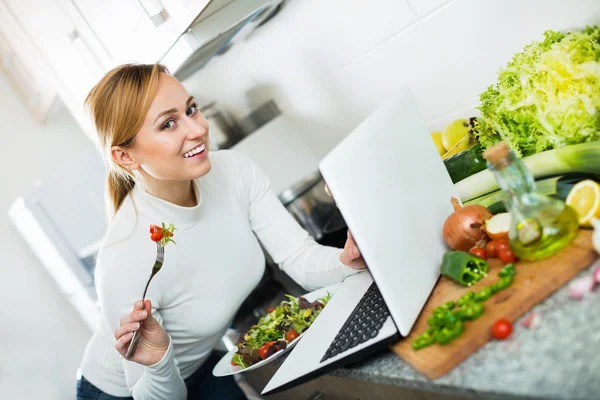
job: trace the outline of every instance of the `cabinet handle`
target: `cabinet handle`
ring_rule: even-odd
[[[77,30],[73,29],[68,35],[69,40],[71,41],[76,50],[77,50],[84,60],[94,72],[98,76],[102,75],[103,72],[99,65],[102,65],[100,61],[90,49],[87,43]]]
[[[157,27],[163,24],[167,20],[169,16],[163,5],[161,4],[160,0],[136,0],[147,16],[153,23]]]

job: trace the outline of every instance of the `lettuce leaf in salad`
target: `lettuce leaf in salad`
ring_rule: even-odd
[[[234,355],[232,359],[232,363],[245,368],[259,361],[257,351],[265,344],[269,342],[283,341],[288,342],[285,338],[286,333],[292,329],[299,333],[301,333],[311,325],[331,298],[331,294],[328,291],[327,295],[322,297],[311,303],[303,297],[298,298],[286,294],[287,300],[281,302],[279,306],[263,317],[245,333],[241,335],[237,345],[239,350]]]
[[[526,156],[568,145],[600,140],[600,27],[594,26],[583,30],[564,33],[552,31],[545,32],[543,41],[530,43],[520,52],[514,55],[508,65],[499,72],[498,81],[481,94],[479,109],[482,115],[478,120],[478,140],[486,149],[503,140],[507,141],[518,157]]]

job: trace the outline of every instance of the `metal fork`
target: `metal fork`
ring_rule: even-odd
[[[157,243],[157,254],[155,263],[153,267],[151,275],[146,285],[142,298],[142,302],[144,301],[148,287],[152,279],[160,270],[163,264],[164,260],[164,247],[159,240]],[[140,328],[134,332],[134,335],[129,345],[125,358],[130,359],[135,353],[140,337],[141,322],[140,324]]]

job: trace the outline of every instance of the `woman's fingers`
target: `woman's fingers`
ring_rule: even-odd
[[[140,326],[140,322],[131,322],[121,326],[114,330],[114,336],[116,340],[120,339],[124,334],[138,330]]]
[[[347,245],[351,255],[353,259],[357,259],[361,256],[358,247],[349,229],[347,232]]]
[[[135,330],[138,328],[130,329],[134,326],[139,326],[139,322],[143,320],[149,315],[144,306],[148,304],[141,301],[137,301],[133,306],[131,312],[127,314],[119,321],[119,325],[113,332],[114,337],[117,341],[124,334],[133,330]]]
[[[123,356],[125,356],[126,352],[127,352],[128,344],[131,340],[132,339],[134,334],[133,332],[130,332],[123,335],[116,341],[115,345],[115,349]]]

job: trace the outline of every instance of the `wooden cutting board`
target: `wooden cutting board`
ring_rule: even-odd
[[[491,339],[490,327],[498,318],[505,318],[513,322],[542,300],[558,289],[585,268],[590,266],[598,256],[592,246],[592,230],[581,230],[578,236],[570,246],[552,257],[536,262],[520,262],[516,264],[517,273],[511,286],[483,303],[485,308],[483,315],[474,321],[465,321],[465,329],[462,335],[447,345],[436,344],[417,351],[412,349],[411,344],[413,339],[428,328],[427,320],[431,315],[434,308],[451,300],[455,301],[469,290],[475,291],[492,284],[499,279],[497,273],[504,267],[498,259],[488,260],[489,264],[488,276],[470,288],[466,288],[448,278],[442,276],[438,282],[408,337],[403,339],[391,347],[394,352],[429,379],[437,379],[450,371]]]

